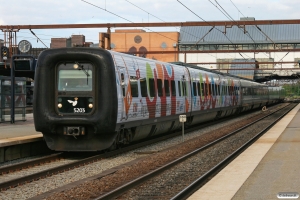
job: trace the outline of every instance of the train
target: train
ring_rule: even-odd
[[[284,90],[280,87],[272,87],[243,78],[183,63],[169,63],[98,48],[85,47],[73,48],[46,49],[38,57],[34,80],[35,84],[33,98],[33,108],[34,122],[36,131],[41,132],[49,148],[56,151],[104,151],[121,147],[128,144],[171,132],[179,129],[183,126],[179,119],[180,114],[186,116],[185,127],[259,108],[283,101],[284,97]]]

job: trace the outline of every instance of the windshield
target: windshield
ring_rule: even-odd
[[[58,91],[92,91],[92,65],[87,63],[68,63],[66,64],[60,64],[58,67]]]

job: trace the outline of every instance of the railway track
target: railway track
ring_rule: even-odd
[[[266,127],[261,130],[249,140],[229,155],[224,159],[193,182],[182,190],[177,194],[170,199],[174,200],[185,199],[195,192],[197,190],[204,184],[213,176],[229,163],[236,157],[240,154],[253,143],[262,135],[273,126],[290,111],[298,104],[292,103],[294,104],[289,105],[281,110],[279,110],[284,112],[280,113],[279,112],[279,116],[275,116],[273,122],[269,123]],[[266,118],[274,114],[272,112],[270,115],[266,116]],[[252,124],[255,125],[256,123]]]
[[[81,159],[78,158],[79,156],[72,153],[59,153],[46,156],[10,165],[0,167],[0,175],[1,179],[0,184],[0,191],[6,190],[12,188],[44,178],[76,168],[85,165],[107,158],[118,155],[122,153],[130,151],[148,145],[180,135],[180,131],[169,135],[163,136],[128,146],[124,147],[120,149],[109,152],[101,153],[93,153],[81,154]],[[209,126],[218,122],[213,122],[202,125],[201,127]],[[198,128],[200,126],[189,129],[186,133],[188,133]],[[87,156],[91,154],[93,156]]]
[[[180,157],[173,161],[169,162],[162,166],[119,187],[111,191],[99,196],[94,199],[111,199],[115,198],[124,199],[154,198],[163,199],[186,199],[216,173],[230,162],[279,120],[295,106],[293,105],[289,105],[256,120],[209,143],[191,152]],[[204,156],[208,155],[209,151],[216,152],[223,152],[225,153],[217,157],[220,157],[219,161],[210,166],[209,169],[203,171],[198,169],[199,166],[203,165],[203,160],[205,160]],[[241,139],[245,133],[252,136],[244,141],[241,146],[234,148],[232,143],[227,141],[226,149],[231,149],[230,153],[219,150],[219,146],[224,146],[220,143],[226,143],[226,140],[232,140],[231,137],[236,137]],[[257,123],[264,123],[265,120],[271,122],[260,130],[252,127],[261,126]],[[249,134],[249,129],[256,129],[257,133]],[[172,191],[179,191],[179,192],[172,197]],[[186,177],[193,177],[201,175],[198,179]],[[193,167],[184,167],[191,165]],[[281,114],[278,116],[278,111]],[[233,147],[228,147],[229,144]],[[202,160],[198,157],[203,157]],[[187,184],[187,187],[182,187]]]
[[[120,154],[126,152],[148,145],[156,143],[160,141],[175,137],[181,135],[181,131],[177,131],[177,132],[142,142],[128,146],[122,148],[114,151],[102,153],[86,154],[81,154],[81,159],[78,158],[78,155],[74,156],[74,154],[70,153],[59,153],[46,156],[11,165],[4,166],[0,167],[0,175],[1,179],[0,184],[0,191],[6,190],[12,188],[44,178],[70,170],[85,165],[107,158],[115,156]],[[191,127],[185,131],[186,134],[205,127],[212,126],[218,123],[228,120],[227,118],[223,118],[216,121],[209,122],[198,126]],[[153,152],[144,152],[143,154],[148,154]],[[246,115],[246,113],[242,115]]]
[[[121,154],[125,152],[152,144],[162,140],[162,138],[156,138],[151,141],[147,141],[143,143],[139,143],[128,147],[111,152],[107,152],[99,155],[93,155],[88,157],[84,155],[81,159],[76,158],[77,160],[73,157],[65,164],[61,164],[58,166],[51,167],[49,166],[45,169],[41,170],[37,172],[33,170],[35,172],[29,172],[28,171],[29,175],[23,175],[19,178],[13,178],[8,181],[4,181],[0,184],[0,188],[2,191],[7,189],[12,188],[38,180],[45,178],[45,181],[50,176],[83,166],[88,165],[97,161],[110,158]],[[50,163],[54,163],[58,160],[65,160],[67,156],[64,154],[56,154],[58,155],[48,156],[50,158],[37,159],[32,161],[28,161],[19,165],[12,166],[12,165],[0,168],[0,173],[1,181],[6,179],[2,178],[8,173],[9,177],[14,177],[13,173],[19,173],[18,170],[22,169],[21,171],[27,170],[31,168],[30,166],[38,166],[47,165]],[[117,172],[126,166],[131,168],[130,164],[126,164],[126,165],[118,167],[114,169],[109,169],[110,172],[103,172],[107,175],[97,175],[92,178],[89,178],[89,182],[94,178],[100,177],[104,179],[108,176],[119,173]],[[166,135],[164,139],[181,135],[181,131],[178,132],[167,136]],[[84,179],[74,183],[73,186],[76,185],[83,184],[86,180]],[[139,153],[151,154],[155,155],[161,152],[141,152]],[[199,126],[189,130],[185,132],[187,133],[199,128]],[[209,123],[204,126],[209,126],[213,123]],[[53,192],[52,192],[47,195],[51,197]],[[144,160],[145,155],[143,155],[141,161]],[[165,164],[161,163],[157,164],[161,166]],[[145,165],[140,165],[138,166],[142,167]],[[221,123],[219,121],[214,123]],[[267,115],[264,112],[263,115]],[[167,149],[163,151],[168,151]],[[39,199],[40,197],[35,198]],[[66,190],[65,188],[62,190]]]
[[[224,132],[219,131],[201,136],[201,139],[193,139],[193,141],[187,141],[179,147],[172,148],[154,154],[141,160],[134,164],[129,164],[110,173],[106,172],[106,175],[98,175],[88,180],[81,181],[76,183],[78,186],[67,189],[56,190],[56,194],[52,191],[47,197],[42,196],[43,199],[67,199],[71,197],[78,199],[85,199],[89,198],[96,199],[127,198],[131,199],[146,198],[177,199],[181,199],[184,192],[180,191],[190,190],[185,188],[195,181],[196,177],[202,177],[200,182],[205,182],[214,172],[222,167],[241,151],[244,147],[240,146],[246,146],[253,142],[263,131],[258,131],[257,127],[266,127],[266,122],[261,121],[264,119],[273,122],[275,121],[272,116],[276,115],[269,110],[269,114],[264,113],[260,116],[253,117],[251,120],[256,121],[249,125],[249,121],[241,122],[247,126],[241,125],[234,133],[232,129],[237,129],[234,125],[228,127],[226,131],[223,127]],[[199,163],[194,162],[196,157],[201,157]],[[169,174],[174,168],[180,170]],[[191,165],[197,168],[184,168]],[[241,131],[247,131],[247,137]],[[281,114],[275,118],[278,119],[283,115]],[[286,106],[280,109],[288,109]],[[201,148],[195,148],[195,146],[201,146]],[[41,198],[41,196],[37,196],[35,199]],[[231,138],[235,138],[233,143]],[[194,177],[191,181],[189,177]],[[174,191],[171,195],[169,191]],[[259,126],[257,123],[263,123]],[[229,131],[231,136],[227,135]],[[170,177],[174,179],[169,181]],[[222,146],[221,150],[218,146]],[[249,133],[254,130],[254,133]],[[210,150],[214,153],[209,153]]]

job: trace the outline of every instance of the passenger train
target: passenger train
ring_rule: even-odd
[[[212,71],[204,68],[186,65],[182,63],[167,63],[97,48],[62,48],[44,50],[39,56],[35,76],[34,101],[33,105],[35,129],[42,133],[49,148],[58,151],[99,151],[109,149],[113,149],[126,144],[173,131],[182,127],[178,115],[186,115],[186,126],[192,125],[280,102],[284,97],[283,90],[279,87],[271,87],[242,78]]]

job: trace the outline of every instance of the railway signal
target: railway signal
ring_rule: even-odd
[[[4,45],[1,49],[1,56],[3,60],[7,60],[9,53],[9,51],[7,47],[5,46]]]

